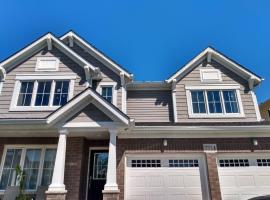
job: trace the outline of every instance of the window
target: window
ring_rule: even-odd
[[[6,150],[3,166],[1,173],[0,182],[0,190],[5,190],[6,187],[12,185],[17,185],[16,180],[16,174],[15,169],[17,166],[21,166],[25,174],[24,183],[26,190],[35,190],[39,185],[48,186],[51,182],[52,175],[56,153],[55,148],[43,147],[36,147],[32,148],[24,147],[10,147],[6,149]]]
[[[247,159],[222,159],[220,160],[219,161],[219,166],[222,167],[246,167],[250,166],[249,164],[249,160]]]
[[[38,87],[36,97],[35,106],[47,106],[49,105],[49,101],[51,88],[51,83],[53,82],[49,81],[42,81],[38,82]]]
[[[31,100],[33,91],[33,87],[34,83],[33,81],[25,81],[27,82],[22,82],[21,85],[20,91],[17,104],[19,106],[30,106],[31,104]]]
[[[112,96],[113,98],[112,93],[112,86],[102,86],[102,95],[108,102],[112,102]]]
[[[203,91],[193,91],[191,92],[192,100],[193,112],[196,113],[206,113],[205,100],[205,99]]]
[[[257,162],[257,166],[262,167],[269,167],[270,165],[270,159],[258,159],[256,160]]]
[[[154,168],[159,167],[161,167],[161,160],[158,160],[149,159],[145,160],[132,160],[131,163],[131,167],[134,168],[139,168],[144,167],[142,168],[156,167]]]
[[[97,180],[104,179],[106,179],[107,170],[108,162],[108,153],[95,153],[94,158],[94,169],[93,178]]]
[[[68,98],[69,82],[67,81],[56,81],[55,89],[54,93],[54,97],[53,104],[55,106],[57,106],[63,105],[67,102]]]
[[[221,92],[223,93],[223,97],[225,106],[226,113],[239,113],[238,103],[237,100],[236,95],[234,90],[229,90]]]
[[[33,78],[37,78],[30,80],[31,76],[16,76],[17,80],[18,79],[15,83],[14,91],[10,108],[11,111],[38,111],[53,110],[67,103],[67,102],[72,96],[75,80],[76,76],[56,76],[60,79],[51,79],[54,77],[53,75],[49,76],[34,76],[33,74]]]
[[[209,110],[210,113],[222,113],[222,108],[221,103],[220,92],[218,91],[207,91],[208,102]]]
[[[59,66],[59,62],[60,62],[58,58],[52,57],[38,57],[37,60],[36,67],[36,71],[58,71]]]
[[[169,167],[199,167],[199,162],[196,158],[196,160],[190,160],[186,159],[182,160],[183,159],[179,160],[175,159],[177,160],[169,160]]]
[[[99,82],[96,89],[98,93],[102,96],[109,102],[115,105],[117,105],[117,83],[115,82]]]
[[[192,89],[187,89],[189,115],[192,117],[243,117],[244,115],[242,105],[240,101],[240,93],[236,91],[238,90],[232,89]]]

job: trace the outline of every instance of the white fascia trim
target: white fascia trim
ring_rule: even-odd
[[[172,82],[173,79],[175,79],[183,73],[190,67],[192,66],[201,59],[205,57],[207,54],[211,54],[211,59],[216,58],[214,57],[221,58],[219,59],[225,61],[226,64],[228,64],[240,73],[244,74],[247,77],[252,77],[257,80],[255,81],[261,82],[262,80],[260,77],[256,76],[237,64],[233,62],[219,53],[213,49],[209,47],[208,47],[188,63],[181,69],[168,79],[167,82]],[[225,66],[226,68],[226,65]]]
[[[131,132],[122,132],[117,136],[120,138],[221,138],[225,137],[229,138],[236,137],[270,137],[270,125],[248,126],[194,126],[190,126],[146,126],[134,127]],[[166,134],[163,133],[166,132]]]
[[[38,74],[34,73],[36,74],[16,74],[15,80],[75,80],[77,76],[73,74],[68,73],[64,74],[63,73],[59,74],[53,74],[49,73],[45,74]]]
[[[194,65],[199,60],[203,58],[203,56],[205,56],[209,50],[208,48],[203,51],[193,59],[189,62],[182,68],[178,71],[172,76],[167,80],[165,81],[169,83],[173,81],[173,79],[177,79],[177,77],[181,75],[183,73],[190,67]]]
[[[81,38],[76,34],[74,32],[70,31],[60,38],[60,40],[63,40],[67,38],[68,37],[73,37],[77,40],[81,43],[91,51],[98,56],[95,58],[100,59],[101,57],[101,59],[106,61],[108,63],[115,69],[120,73],[122,72],[123,73],[129,78],[132,79],[133,77],[134,76],[123,69],[118,65],[108,58],[103,54],[96,49],[92,47],[92,46],[88,44]]]
[[[64,44],[57,38],[50,33],[48,33],[36,41],[19,52],[9,58],[1,63],[1,66],[5,68],[5,65],[20,56],[22,56],[30,50],[36,46],[40,44],[45,41],[46,43],[47,39],[53,40],[52,41],[53,43],[62,49],[72,57],[73,57],[73,60],[78,63],[82,67],[86,66],[86,65],[90,67],[94,72],[98,72],[99,70],[99,68],[94,66],[88,62]]]
[[[258,121],[262,121],[262,120],[259,107],[257,100],[257,98],[255,93],[252,89],[250,92],[252,97],[253,102],[256,114],[257,120]]]
[[[50,124],[54,122],[54,121],[62,116],[74,106],[79,103],[83,101],[82,100],[90,96],[91,97],[93,98],[103,106],[111,112],[120,120],[127,125],[131,124],[130,123],[129,119],[126,118],[115,109],[105,100],[101,98],[89,89],[84,92],[79,96],[75,99],[67,104],[57,111],[47,119],[47,123]]]
[[[241,89],[240,85],[236,84],[206,84],[204,85],[186,85],[185,88],[187,90],[220,90],[233,89],[238,90],[236,89]]]
[[[112,92],[113,92],[112,96],[113,95],[112,101],[113,105],[117,106],[117,91],[118,93],[117,87],[117,83],[115,82],[100,82],[97,87],[97,91],[101,96],[102,94],[102,87],[105,86],[111,86],[113,90]]]
[[[101,121],[103,122],[69,122],[67,123],[62,127],[67,128],[85,128],[100,127],[115,128],[117,125],[117,123],[113,122],[105,122]]]

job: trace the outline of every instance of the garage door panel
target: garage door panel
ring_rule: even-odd
[[[228,154],[224,157],[220,156],[218,160],[218,169],[220,186],[221,188],[222,198],[226,200],[234,200],[232,199],[243,200],[249,199],[251,198],[270,194],[270,164],[267,168],[268,163],[266,162],[270,159],[261,158],[261,155],[255,156],[257,155],[247,155],[241,156],[241,154],[237,156],[233,155],[230,158]],[[219,161],[222,160],[222,162]]]
[[[127,161],[125,185],[126,191],[126,200],[134,200],[132,199],[141,200],[160,200],[158,199],[166,200],[179,200],[183,199],[188,200],[203,200],[202,196],[201,171],[199,167],[198,159],[179,159],[159,158],[157,157],[141,159],[143,158],[135,158],[129,157]],[[147,160],[154,160],[159,165],[154,165],[154,167],[148,167]]]

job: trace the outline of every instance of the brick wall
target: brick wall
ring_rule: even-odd
[[[259,146],[253,146],[251,138],[230,138],[208,139],[204,138],[202,139],[168,139],[168,146],[166,147],[163,146],[162,139],[118,139],[117,144],[117,181],[119,186],[120,192],[120,199],[123,200],[124,198],[124,181],[125,153],[137,153],[141,152],[152,153],[166,153],[181,152],[185,153],[190,152],[203,152],[203,144],[217,144],[218,153],[225,152],[249,152],[265,150],[270,150],[270,138],[257,138]],[[205,154],[207,163],[210,194],[213,200],[219,200],[221,199],[219,183],[217,171],[216,160],[216,154]]]

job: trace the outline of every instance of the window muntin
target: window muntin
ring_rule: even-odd
[[[192,102],[193,112],[194,113],[206,113],[206,110],[205,99],[203,91],[191,91]]]
[[[207,91],[207,92],[208,101],[209,113],[222,113],[222,108],[221,103],[220,92],[218,91]]]
[[[22,81],[21,83],[20,92],[18,97],[17,106],[24,107],[46,107],[61,106],[65,104],[68,100],[70,91],[70,80],[37,80],[35,81]]]
[[[52,177],[53,170],[54,166],[54,162],[56,154],[56,148],[38,147],[34,148],[28,147],[11,147],[6,149],[6,153],[4,159],[3,169],[0,173],[1,174],[0,181],[0,190],[5,190],[6,186],[17,185],[16,180],[16,173],[15,168],[20,165],[25,174],[25,186],[27,190],[35,190],[39,185],[46,186],[50,184]],[[49,158],[48,159],[45,152],[51,150]],[[49,168],[49,172],[44,172]],[[48,165],[48,160],[50,161],[50,165]]]
[[[241,114],[240,112],[240,108],[239,104],[238,95],[235,90],[190,90],[190,97],[191,101],[189,105],[190,106],[192,107],[192,113],[189,114],[194,114],[194,116],[220,116],[224,115],[235,116]],[[204,99],[206,107],[206,111],[205,113],[201,112],[198,108],[198,103],[202,103],[201,104],[203,108],[203,103],[202,96],[204,96]],[[200,96],[201,101],[199,102],[198,97],[195,95],[199,94],[201,97]]]
[[[49,101],[51,89],[51,83],[53,82],[49,81],[41,81],[39,82],[38,83],[38,87],[37,91],[36,96],[35,106],[47,106],[49,105]]]
[[[237,100],[236,93],[234,90],[224,90],[223,92],[222,90],[223,96],[225,107],[226,113],[239,113],[239,109]]]
[[[262,167],[270,167],[270,159],[268,158],[264,158],[260,159],[256,159],[257,165],[257,166]]]
[[[54,95],[53,105],[56,106],[58,106],[66,104],[66,103],[68,99],[69,85],[69,81],[56,81]]]
[[[22,83],[21,81],[21,86],[18,98],[17,105],[20,106],[29,106],[31,105],[32,93],[33,93],[34,81],[23,81]]]
[[[101,94],[108,102],[112,102],[113,94],[112,93],[113,87],[111,86],[102,86],[102,89]]]

